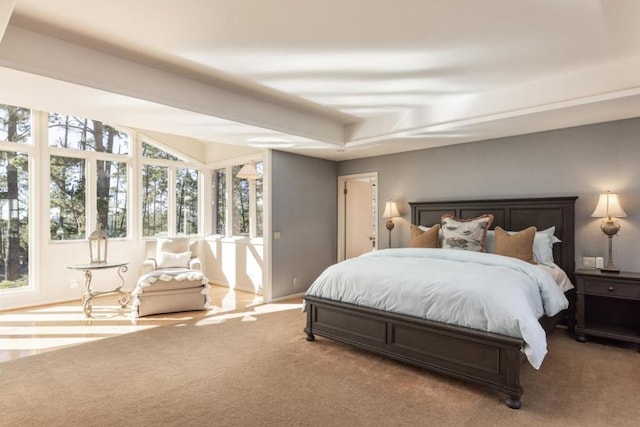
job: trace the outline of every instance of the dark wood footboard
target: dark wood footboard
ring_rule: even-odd
[[[307,324],[305,330],[308,341],[313,341],[315,334],[352,345],[410,364],[479,384],[502,393],[506,396],[506,404],[515,410],[521,407],[520,399],[523,392],[520,382],[520,369],[523,355],[520,350],[524,342],[520,339],[456,326],[333,301],[315,297],[306,296]]]

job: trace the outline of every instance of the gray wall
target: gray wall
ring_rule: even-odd
[[[613,242],[615,264],[624,270],[640,272],[640,118],[478,142],[343,162],[338,164],[338,175],[344,175],[377,171],[379,180],[379,199],[381,204],[390,199],[397,200],[402,217],[395,220],[396,226],[392,233],[392,247],[403,247],[408,245],[410,216],[409,201],[418,201],[543,196],[579,196],[576,205],[576,266],[582,266],[581,256],[607,256],[607,237],[599,230],[600,219],[590,217],[600,193],[609,190],[620,193],[621,202],[628,216],[620,220],[621,230]],[[380,232],[385,234],[384,219],[380,218]],[[382,248],[388,244],[382,233],[380,240]]]
[[[276,298],[305,291],[322,271],[337,260],[337,163],[273,150],[272,158],[272,231],[280,233],[280,240],[272,240],[272,297]],[[297,277],[297,286],[292,286],[293,277]]]

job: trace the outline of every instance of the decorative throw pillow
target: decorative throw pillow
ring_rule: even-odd
[[[191,251],[187,251],[182,253],[162,252],[158,253],[156,260],[157,268],[175,268],[179,267],[184,268],[188,268],[191,255]]]
[[[442,247],[443,237],[443,233],[440,224],[437,224],[439,231],[438,236],[439,234],[438,241],[438,248],[440,248]],[[433,227],[422,226],[424,225],[419,225],[417,226],[420,230],[424,231],[428,231]]]
[[[494,218],[492,214],[485,214],[473,219],[459,219],[449,214],[444,214],[441,219],[443,234],[443,243],[441,247],[451,249],[461,249],[479,252],[483,252],[484,248],[486,233]]]
[[[554,265],[553,250],[553,245],[562,241],[555,236],[555,225],[546,229],[542,230],[536,232],[533,244],[534,259],[537,263],[552,266]],[[495,253],[495,230],[488,230],[485,241],[485,252],[491,253]],[[512,235],[516,232],[510,231],[506,231]]]
[[[185,237],[176,237],[172,238],[162,238],[157,240],[157,246],[156,253],[159,254],[162,252],[179,253],[183,253],[189,250],[189,238]]]
[[[410,225],[410,235],[409,248],[438,248],[438,241],[440,228],[439,224],[434,225],[436,226],[431,227],[426,231],[414,225]]]
[[[534,259],[533,246],[536,233],[536,228],[532,226],[520,231],[512,234],[499,227],[495,227],[495,254],[512,257],[528,262],[532,264],[537,264]]]

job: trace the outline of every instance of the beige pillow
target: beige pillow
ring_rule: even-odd
[[[480,252],[484,252],[486,234],[494,219],[493,214],[485,214],[476,218],[468,219],[460,219],[448,214],[444,214],[441,219],[443,234],[443,238],[442,247],[448,249],[460,249]]]
[[[158,269],[167,268],[188,268],[191,255],[191,251],[187,251],[182,253],[162,252],[159,253],[156,260]]]
[[[416,226],[412,224],[410,227],[410,235],[409,248],[438,248],[438,242],[440,227],[439,223],[430,228],[429,230],[425,231]]]
[[[532,226],[513,234],[511,234],[499,227],[495,227],[495,254],[517,258],[532,264],[537,264],[534,259],[533,244],[537,231],[536,227]]]

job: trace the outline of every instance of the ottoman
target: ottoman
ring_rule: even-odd
[[[160,271],[153,271],[142,275],[137,282],[135,289],[132,291],[131,316],[135,318],[155,314],[209,309],[209,288],[208,281],[201,270],[181,269],[164,269]]]

